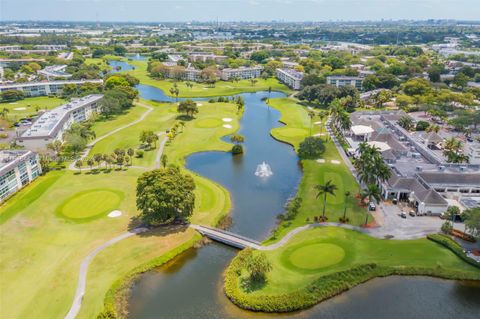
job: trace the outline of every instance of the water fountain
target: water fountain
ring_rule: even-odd
[[[259,177],[268,177],[272,175],[273,173],[270,166],[264,160],[262,163],[258,165],[256,171],[255,170],[255,175]]]

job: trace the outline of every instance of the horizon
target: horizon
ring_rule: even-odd
[[[46,0],[41,1],[29,0],[2,0],[0,4],[1,8],[0,21],[5,22],[11,21],[52,22],[104,22],[149,23],[166,22],[170,23],[201,22],[308,22],[403,21],[449,20],[468,21],[478,21],[479,17],[475,12],[480,12],[480,2],[473,0],[445,0],[440,2],[435,0],[325,0],[228,0],[223,1],[213,0],[174,0]],[[58,19],[58,13],[62,13],[62,18]]]

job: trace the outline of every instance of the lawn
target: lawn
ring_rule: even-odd
[[[243,270],[240,278],[232,272],[230,267],[227,271],[227,280],[236,280],[238,285],[229,293],[240,301],[236,303],[247,305],[264,305],[260,307],[275,307],[275,296],[281,296],[288,299],[289,294],[300,296],[307,296],[319,293],[310,289],[312,283],[316,282],[321,283],[321,278],[368,264],[373,264],[382,269],[396,270],[400,273],[415,271],[419,274],[450,274],[445,277],[459,277],[480,279],[480,270],[464,262],[449,250],[427,239],[409,240],[385,240],[377,239],[361,233],[336,227],[319,227],[304,231],[296,235],[283,246],[275,250],[264,252],[272,267],[272,271],[268,273],[266,285],[248,293],[244,292],[239,283],[248,274]],[[259,254],[259,250],[252,253]]]
[[[15,199],[0,207],[2,240],[0,244],[0,272],[2,276],[0,283],[0,296],[3,318],[31,318],[33,308],[38,318],[62,318],[70,307],[76,287],[79,266],[83,258],[96,247],[132,227],[132,218],[138,214],[135,205],[135,191],[136,179],[144,170],[129,168],[128,170],[77,174],[71,171],[51,172],[15,195]],[[108,248],[95,257],[89,269],[86,292],[78,318],[93,318],[102,310],[105,296],[111,286],[142,265],[153,265],[152,260],[171,258],[173,252],[179,252],[178,247],[191,246],[199,237],[195,231],[182,228],[160,228],[151,233],[126,239]],[[238,127],[238,118],[235,106],[228,104],[204,104],[200,109],[197,119],[187,122],[183,131],[165,149],[170,161],[181,164],[184,157],[193,152],[209,150],[228,150],[230,145],[220,140],[221,136],[234,132]],[[192,222],[210,225],[215,225],[230,209],[230,200],[228,192],[218,184],[194,174],[196,185],[196,203]],[[152,104],[155,110],[140,123],[106,138],[103,150],[110,151],[117,147],[138,146],[138,133],[143,129],[165,130],[171,126],[177,115],[172,104]],[[121,123],[127,123],[136,120],[147,109],[135,107],[109,122],[100,122],[94,127],[97,133],[107,132]],[[222,126],[210,127],[197,126],[195,122],[204,118],[218,120],[224,117],[234,118],[231,130]],[[116,218],[105,217],[106,213],[114,208],[124,213]],[[145,159],[145,164],[153,164],[150,159]],[[58,215],[59,210],[68,217]],[[102,198],[106,203],[99,202],[98,198]]]
[[[7,108],[9,111],[7,115],[7,119],[11,122],[15,122],[25,117],[29,117],[34,115],[38,113],[38,111],[51,109],[63,104],[67,101],[59,98],[42,96],[38,97],[25,98],[25,99],[10,103],[0,103],[0,110]]]
[[[303,176],[297,193],[302,199],[302,205],[296,218],[290,221],[283,221],[279,226],[274,236],[266,242],[272,242],[281,238],[292,229],[313,221],[314,217],[322,214],[323,203],[322,198],[316,198],[317,193],[314,186],[332,180],[337,187],[335,196],[327,195],[327,202],[326,215],[330,221],[338,222],[339,217],[343,216],[345,205],[347,209],[347,216],[350,220],[349,223],[355,225],[361,225],[365,219],[366,210],[358,205],[358,201],[354,196],[361,189],[343,161],[333,143],[322,136],[325,141],[326,150],[322,157],[326,163],[319,163],[314,160],[302,160]],[[269,105],[282,113],[280,121],[286,125],[273,129],[271,133],[274,138],[292,145],[297,149],[300,142],[310,135],[310,128],[312,135],[325,132],[323,125],[315,124],[321,120],[318,118],[310,119],[307,108],[299,104],[293,98],[270,99]],[[353,194],[346,199],[344,195],[347,191]],[[333,164],[331,160],[340,161],[340,164]]]
[[[274,91],[280,91],[288,94],[292,92],[289,88],[272,78],[266,80],[258,78],[258,82],[253,86],[249,80],[242,80],[238,82],[217,81],[214,88],[207,85],[208,84],[192,82],[193,86],[192,88],[188,88],[185,84],[185,82],[176,82],[180,92],[179,97],[202,97],[225,96],[249,92],[265,91],[270,88]],[[135,70],[124,71],[138,78],[141,84],[149,85],[159,88],[167,95],[171,95],[169,91],[175,82],[172,80],[158,80],[150,78],[147,72],[147,61],[128,61],[131,65],[135,66]]]

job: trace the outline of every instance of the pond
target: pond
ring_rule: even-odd
[[[243,311],[232,304],[225,296],[222,290],[222,272],[238,251],[221,244],[214,243],[198,249],[190,249],[165,265],[140,276],[134,283],[129,301],[129,318],[141,319],[156,318],[270,318],[278,317],[299,318],[411,318],[416,317],[439,318],[452,318],[455,313],[463,318],[477,318],[480,311],[480,285],[476,283],[466,283],[425,278],[393,277],[373,280],[305,311],[289,315],[262,314]],[[301,175],[297,157],[292,147],[274,140],[269,133],[272,128],[280,126],[278,111],[269,108],[263,100],[268,94],[267,92],[241,94],[245,100],[245,110],[239,133],[245,136],[245,154],[239,157],[223,152],[204,152],[191,155],[186,159],[186,165],[189,169],[217,182],[229,190],[232,198],[232,209],[230,213],[232,224],[229,230],[258,240],[266,238],[275,225],[276,215],[282,212],[285,202],[295,194]],[[171,102],[176,100],[166,96],[160,89],[139,84],[140,97],[144,98]],[[257,166],[264,161],[271,166],[273,175],[262,178],[254,175]],[[272,93],[272,97],[283,97],[282,93]]]

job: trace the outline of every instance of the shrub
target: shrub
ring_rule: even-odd
[[[136,150],[135,155],[137,158],[143,158],[144,154],[144,151],[142,150]]]
[[[430,125],[430,123],[426,121],[418,121],[416,125],[416,131],[425,131]]]
[[[237,144],[233,146],[231,151],[233,155],[243,154],[241,153],[243,153],[243,149],[242,145],[238,144]]]
[[[315,137],[307,137],[304,141],[300,143],[299,147],[298,154],[301,159],[315,159],[319,158],[321,154],[323,154],[325,150],[325,146],[323,140],[319,138]]]
[[[479,263],[472,259],[467,256],[461,246],[453,240],[447,236],[446,235],[438,234],[430,234],[426,236],[428,239],[433,241],[449,249],[459,257],[466,262],[478,268],[480,268],[480,263]]]

